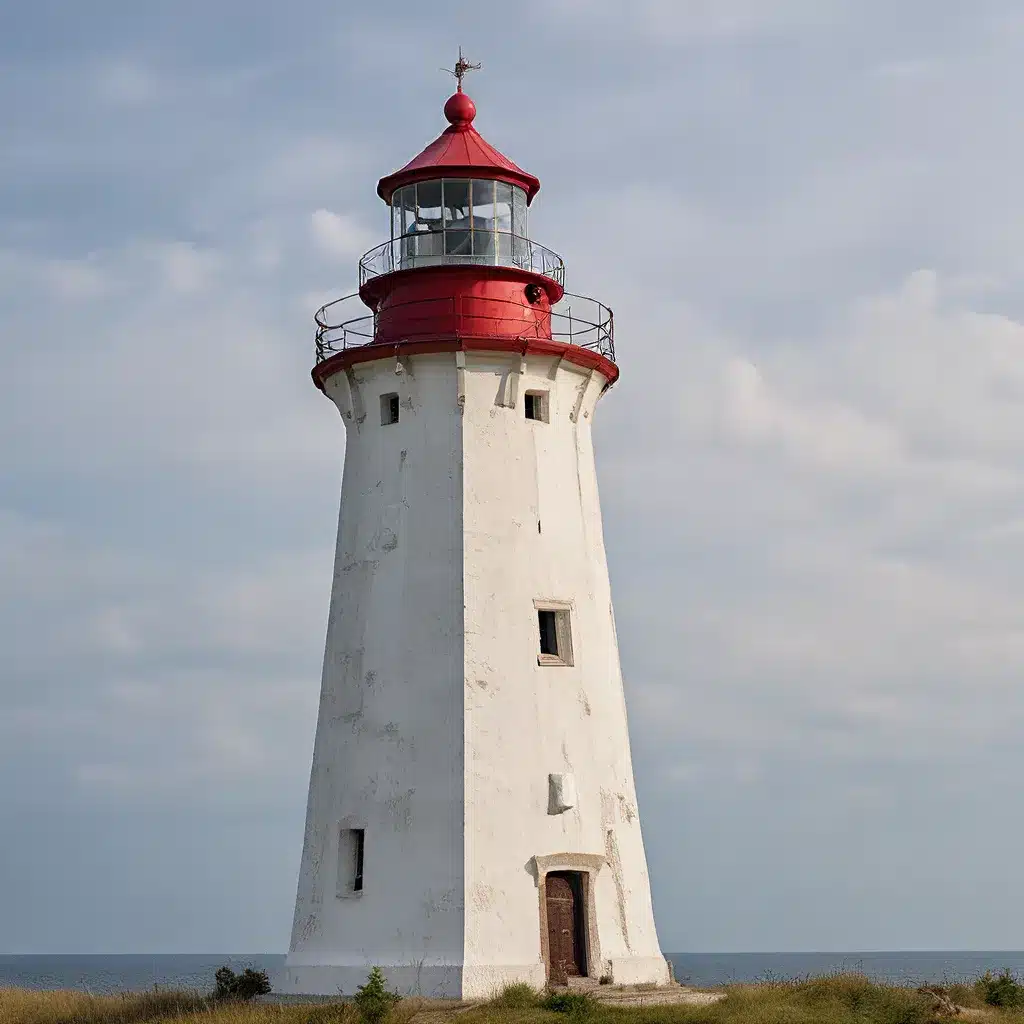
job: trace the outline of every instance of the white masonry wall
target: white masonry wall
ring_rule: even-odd
[[[350,994],[365,980],[369,964],[385,967],[390,984],[431,994],[459,994],[464,937],[463,893],[462,550],[461,419],[457,404],[455,360],[449,356],[417,360],[413,375],[395,375],[395,360],[358,364],[349,379],[341,372],[326,381],[327,395],[340,407],[347,434],[338,544],[295,918],[286,971],[276,988],[286,992]],[[363,894],[337,896],[339,830],[343,824],[366,828]],[[401,394],[400,422],[381,426],[380,394]]]
[[[578,855],[605,862],[594,874],[597,936],[591,936],[592,975],[611,974],[616,982],[667,981],[667,967],[658,946],[637,808],[590,429],[606,378],[556,358],[530,357],[513,391],[508,355],[467,354],[466,409],[463,430],[465,552],[466,908],[465,987],[467,994],[486,994],[506,981],[524,979],[544,984],[536,858],[553,870],[575,868]],[[569,602],[573,666],[540,666],[536,601]],[[550,774],[570,775],[575,784],[575,806],[562,813],[550,814]],[[524,391],[545,393],[549,423],[525,419]]]
[[[658,947],[633,779],[591,440],[591,422],[606,379],[558,359],[469,352],[413,356],[398,375],[394,356],[330,377],[326,390],[342,411],[348,437],[334,588],[293,937],[280,991],[350,994],[379,963],[394,987],[427,995],[486,996],[510,980],[544,984],[540,883],[545,870],[582,869],[592,872],[591,975],[611,974],[616,983],[667,981],[667,967]],[[538,665],[536,599],[569,602],[574,666]],[[367,829],[362,896],[336,896],[339,828]],[[526,420],[522,400],[526,389],[547,392],[549,423]],[[381,426],[380,394],[401,394],[400,423]],[[562,774],[571,808],[555,814],[548,783],[550,774]]]

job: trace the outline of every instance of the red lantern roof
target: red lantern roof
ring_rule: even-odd
[[[539,179],[520,168],[484,140],[472,123],[476,113],[476,106],[469,96],[462,92],[460,83],[459,91],[452,95],[445,104],[444,113],[450,125],[444,132],[411,161],[399,170],[379,180],[377,191],[379,196],[389,204],[396,189],[411,183],[443,177],[470,177],[495,179],[518,186],[526,190],[528,204],[540,189]]]

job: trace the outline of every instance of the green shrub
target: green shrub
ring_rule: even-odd
[[[381,1024],[389,1015],[394,1007],[402,999],[398,995],[387,990],[385,978],[379,966],[374,966],[369,973],[366,983],[359,987],[353,1001],[363,1024]]]
[[[574,1016],[585,1016],[590,1014],[595,1007],[595,1002],[588,993],[576,992],[551,992],[544,997],[540,1004],[544,1009],[555,1012],[570,1014]]]
[[[540,1001],[538,993],[526,982],[518,982],[505,985],[499,993],[490,1000],[490,1005],[508,1009],[522,1009],[536,1007]]]
[[[875,1022],[879,1024],[930,1024],[934,1017],[930,998],[906,988],[874,982],[862,975],[847,974],[813,979],[795,985],[791,990],[796,999],[813,1011],[815,1020],[859,1020]]]
[[[986,1004],[1003,1008],[1013,1008],[1024,1007],[1024,988],[1007,969],[997,976],[993,976],[991,971],[987,971],[976,983],[976,990]]]
[[[267,972],[247,968],[240,974],[236,974],[229,966],[223,966],[215,972],[215,984],[214,999],[221,1000],[250,1001],[257,996],[270,993],[271,987]]]

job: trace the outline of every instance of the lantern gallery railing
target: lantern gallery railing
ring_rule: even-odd
[[[527,238],[507,232],[478,229],[456,230],[450,227],[443,230],[411,233],[388,241],[367,252],[359,262],[360,286],[374,278],[397,271],[433,266],[509,266],[544,275],[563,285],[564,279],[564,263],[559,255]]]
[[[437,337],[439,319],[452,326],[441,334],[457,337],[510,337],[509,324],[514,323],[526,328],[518,337],[527,338],[539,336],[540,324],[529,327],[522,321],[523,304],[507,300],[489,299],[487,314],[474,312],[473,305],[462,302],[462,296],[443,300],[422,299],[389,307],[389,312],[401,312],[405,325],[402,339],[412,341]],[[550,310],[550,336],[552,340],[581,347],[615,361],[613,312],[608,307],[589,297],[566,293]],[[316,358],[317,364],[339,352],[373,343],[376,339],[377,314],[367,314],[358,294],[353,294],[326,304],[316,314]],[[507,308],[508,316],[494,315],[494,307],[499,302]],[[439,302],[450,304],[449,308],[439,309]],[[417,320],[423,325],[418,333]]]

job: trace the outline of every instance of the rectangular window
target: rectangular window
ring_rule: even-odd
[[[442,183],[443,187],[443,209],[445,240],[445,254],[462,257],[469,257],[472,253],[472,233],[470,193],[470,180],[444,179]]]
[[[497,182],[495,186],[495,227],[496,231],[495,240],[496,246],[495,250],[498,264],[506,264],[510,262],[512,255],[512,186],[503,182]]]
[[[526,193],[522,188],[513,187],[513,204],[512,221],[513,243],[513,260],[516,265],[531,270],[531,247],[528,238]]]
[[[363,889],[363,876],[365,833],[363,828],[344,828],[340,828],[337,886],[337,895],[341,897],[361,893]]]
[[[573,666],[573,661],[569,605],[565,603],[545,602],[534,602],[537,610],[539,643],[538,665],[550,665]]]
[[[551,610],[538,610],[540,641],[540,653],[545,656],[558,656],[556,612]]]
[[[495,227],[495,182],[491,180],[474,179],[471,184],[473,239],[473,252],[477,263],[493,263],[496,249],[494,233]]]
[[[399,420],[400,407],[399,406],[399,397],[397,393],[391,393],[380,396],[381,418],[382,425],[396,424]]]
[[[548,422],[548,392],[534,391],[527,391],[524,396],[525,412],[525,418],[543,422]]]

